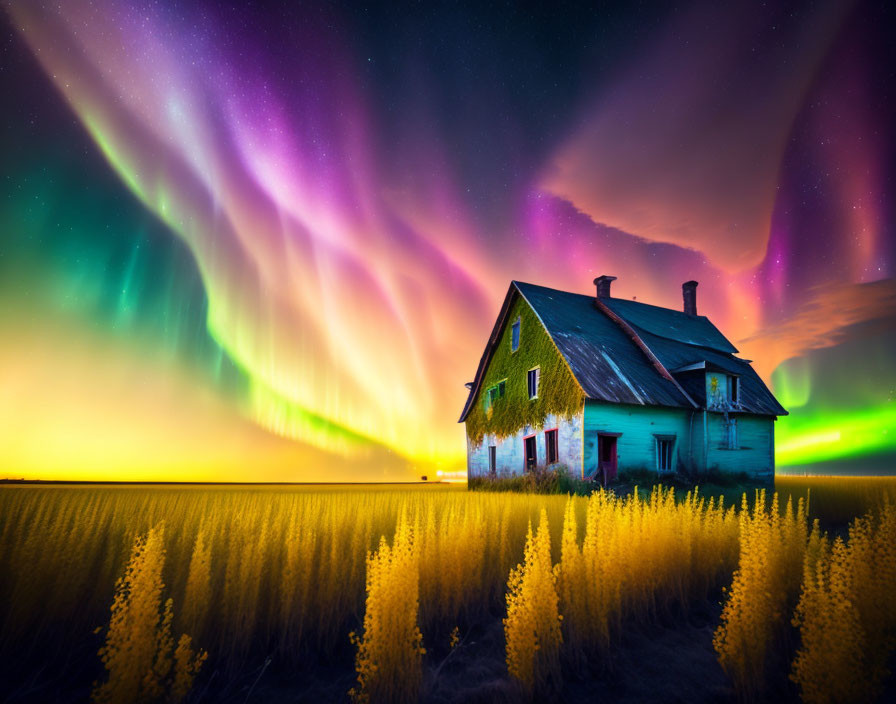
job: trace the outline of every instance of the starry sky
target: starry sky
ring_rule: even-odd
[[[614,295],[679,309],[683,280],[699,280],[698,305],[754,365],[792,415],[777,422],[776,461],[786,471],[885,472],[896,468],[896,310],[894,198],[896,79],[889,56],[896,9],[880,2],[713,3],[568,5],[391,3],[383,4],[68,1],[55,3],[3,1],[0,77],[0,476],[55,479],[274,481],[400,480],[463,468],[465,439],[457,416],[511,278],[591,294],[595,275],[615,274]]]

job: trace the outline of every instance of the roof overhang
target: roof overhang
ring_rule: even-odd
[[[493,353],[499,341],[500,333],[509,314],[514,295],[521,295],[514,282],[511,282],[494,326],[489,337],[487,344],[479,363],[473,383],[464,384],[471,390],[468,397],[458,422],[464,422],[469,413],[481,387],[485,371]]]

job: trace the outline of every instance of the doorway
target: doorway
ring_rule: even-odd
[[[608,434],[598,433],[598,475],[601,479],[605,487],[617,478],[617,441],[620,434]]]
[[[537,463],[537,455],[536,438],[534,435],[524,439],[525,459],[525,467],[527,471],[535,470]]]

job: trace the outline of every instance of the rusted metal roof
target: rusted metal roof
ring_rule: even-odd
[[[705,362],[740,376],[740,398],[743,411],[765,415],[782,415],[786,414],[748,362],[732,356],[737,350],[705,316],[691,316],[678,311],[620,299],[600,298],[598,304],[593,296],[571,293],[514,280],[510,287],[482,358],[460,420],[465,419],[475,398],[513,300],[518,294],[528,302],[563,355],[588,399],[617,403],[703,409],[706,403],[704,375],[693,371],[674,373],[669,371]]]

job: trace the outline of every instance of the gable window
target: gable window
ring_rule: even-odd
[[[662,472],[669,472],[673,471],[674,449],[676,435],[655,435],[656,445],[657,471]]]
[[[520,331],[521,321],[519,317],[512,325],[511,342],[511,352],[515,352],[519,348],[520,338]]]
[[[719,376],[715,374],[707,375],[708,381],[708,395],[707,404],[710,408],[723,406],[722,391],[720,384]]]
[[[528,371],[528,395],[529,399],[534,399],[538,396],[540,376],[540,368],[535,368]]]
[[[739,393],[739,378],[736,376],[728,376],[728,399],[731,406],[740,406]]]
[[[556,429],[545,431],[546,459],[547,464],[552,464],[558,462],[559,458],[558,447],[558,430]]]

